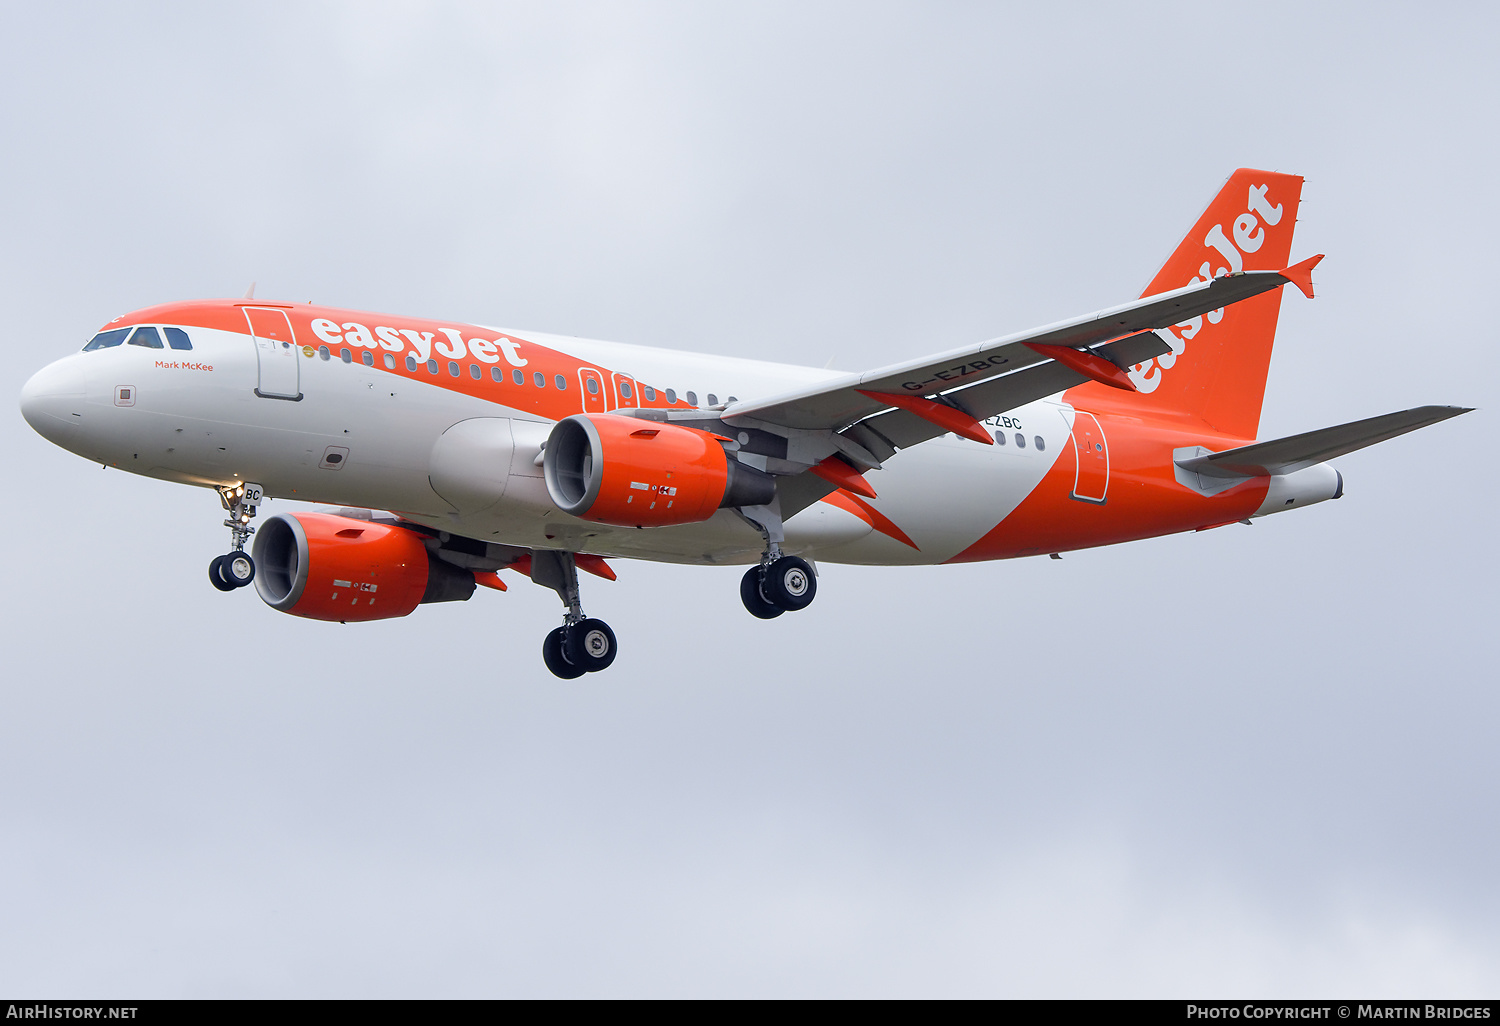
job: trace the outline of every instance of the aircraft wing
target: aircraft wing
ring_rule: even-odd
[[[948,404],[977,420],[998,415],[1090,380],[1088,376],[1051,358],[1040,358],[1033,350],[1025,349],[1021,359],[1026,361],[1026,366],[943,395]],[[897,408],[868,418],[847,431],[850,436],[868,447],[883,437],[899,450],[946,433],[945,428],[911,412]],[[1170,344],[1154,331],[1143,331],[1088,350],[1117,367],[1126,368],[1170,351]],[[878,432],[878,438],[872,438],[866,431]]]
[[[895,406],[867,393],[926,398],[937,396],[977,421],[1110,372],[1124,378],[1123,369],[1167,351],[1167,344],[1153,332],[1294,282],[1310,293],[1308,278],[1314,259],[1282,271],[1251,271],[1228,275],[1058,323],[775,396],[731,404],[721,414],[725,423],[808,431],[839,431]],[[902,409],[883,422],[910,445],[945,431]],[[1052,356],[1031,347],[1054,347]],[[1064,349],[1083,354],[1071,359]],[[898,448],[904,443],[887,435]]]
[[[944,395],[948,404],[979,421],[1085,382],[1090,378],[1052,359],[1036,359],[1033,351],[1025,350],[1026,368],[995,377]],[[898,407],[872,416],[832,436],[843,453],[860,469],[874,469],[869,464],[872,457],[876,465],[893,453],[946,433],[947,427]],[[783,516],[790,517],[834,491],[839,485],[811,470],[779,478],[778,489]],[[1092,352],[1120,367],[1128,367],[1169,351],[1170,347],[1155,331],[1143,331],[1094,348]]]

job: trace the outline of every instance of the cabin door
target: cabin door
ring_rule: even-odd
[[[1109,457],[1106,439],[1098,419],[1092,414],[1082,411],[1075,411],[1072,439],[1076,455],[1076,476],[1071,498],[1082,501],[1103,504],[1106,499],[1109,475]]]
[[[282,309],[245,307],[244,311],[255,343],[258,361],[258,385],[255,391],[257,395],[266,398],[297,400],[301,398],[299,377],[300,373],[299,353],[288,317]]]

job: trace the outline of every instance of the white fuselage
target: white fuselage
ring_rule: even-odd
[[[298,359],[300,401],[258,395],[259,369],[254,339],[237,332],[192,326],[189,352],[121,346],[67,356],[35,375],[22,401],[28,419],[45,437],[93,461],[148,476],[203,486],[254,480],[272,497],[395,511],[416,522],[478,540],[534,548],[558,548],[686,563],[743,563],[756,561],[764,545],[758,532],[728,509],[699,524],[641,530],[590,523],[561,513],[550,501],[537,457],[554,419],[443,387],[445,377],[411,379],[329,353]],[[879,494],[878,510],[903,528],[915,547],[873,529],[869,522],[833,504],[815,503],[787,523],[787,549],[826,561],[874,564],[942,563],[973,545],[1028,496],[1070,442],[1074,409],[1055,398],[1029,404],[993,421],[1009,444],[986,446],[948,435],[896,454],[868,478]],[[585,362],[627,371],[634,379],[695,394],[700,404],[779,392],[837,377],[840,372],[526,332],[524,338]],[[482,469],[479,484],[442,487],[442,456],[452,465]],[[518,393],[535,387],[528,376],[525,384],[505,385]],[[582,413],[583,389],[572,391]]]

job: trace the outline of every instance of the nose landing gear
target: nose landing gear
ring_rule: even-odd
[[[543,660],[548,669],[560,679],[574,679],[586,673],[602,671],[611,665],[617,655],[617,641],[611,628],[601,620],[585,617],[582,610],[575,555],[571,552],[536,550],[531,556],[531,575],[534,582],[554,589],[567,607],[564,624],[549,633],[543,643]]]
[[[221,591],[231,591],[248,585],[254,581],[256,568],[253,559],[244,549],[245,544],[255,529],[248,524],[258,514],[258,506],[263,497],[263,488],[257,484],[244,483],[234,486],[223,486],[218,489],[222,504],[230,514],[223,524],[231,529],[232,549],[229,553],[214,558],[209,565],[209,578],[214,587]]]
[[[210,562],[209,575],[211,583],[221,591],[229,591],[251,584],[255,575],[255,564],[250,555],[242,551],[237,551],[216,557]]]

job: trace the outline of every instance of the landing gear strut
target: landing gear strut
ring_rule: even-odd
[[[531,574],[533,582],[555,589],[567,608],[563,625],[546,635],[543,646],[543,660],[548,669],[560,679],[574,679],[586,673],[600,671],[611,665],[617,655],[617,641],[611,628],[602,620],[585,617],[582,611],[576,561],[572,552],[537,550],[532,553]]]
[[[760,564],[751,568],[742,578],[740,590],[742,601],[751,614],[762,619],[772,619],[787,611],[798,611],[810,605],[816,594],[816,575],[810,563],[800,557],[782,555],[780,544],[785,538],[778,497],[767,506],[743,507],[737,510],[743,518],[760,531],[766,543]]]
[[[263,497],[263,489],[259,484],[244,483],[234,486],[222,486],[218,490],[223,506],[230,514],[223,524],[231,529],[232,549],[229,553],[214,558],[209,565],[209,579],[216,589],[228,592],[248,585],[254,581],[256,569],[253,559],[244,549],[245,543],[254,532],[249,522],[258,514],[258,506]]]

